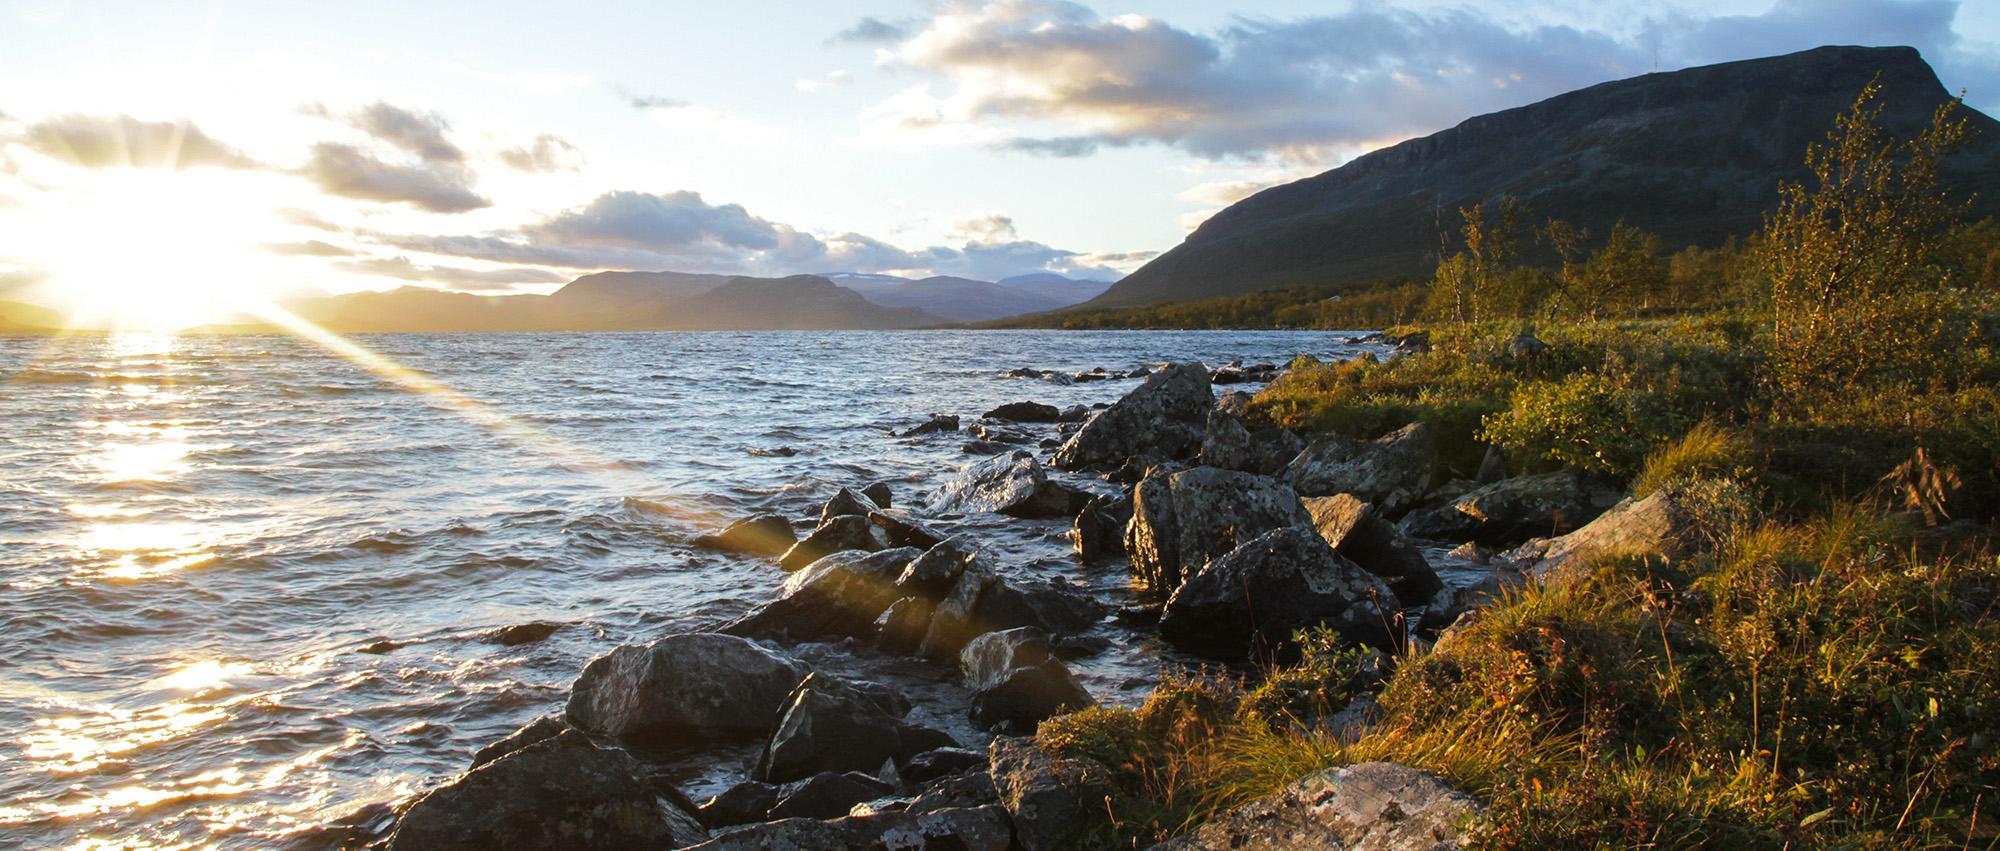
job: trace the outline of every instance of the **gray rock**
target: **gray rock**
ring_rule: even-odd
[[[761,736],[769,733],[787,696],[810,671],[805,664],[739,637],[712,633],[673,634],[644,645],[624,645],[588,663],[574,684],[566,708],[567,720],[588,733],[643,745],[680,745],[720,736]]]
[[[781,556],[798,541],[789,520],[779,514],[762,514],[733,523],[720,532],[695,538],[694,543],[707,548],[767,557]]]
[[[920,549],[930,549],[945,537],[907,512],[894,509],[878,509],[867,512],[868,521],[875,525],[890,547],[914,547]]]
[[[769,819],[807,818],[824,819],[845,816],[855,805],[895,792],[892,787],[865,773],[855,772],[837,773],[829,772],[816,775],[802,782],[785,787],[778,803],[766,814]]]
[[[868,518],[861,515],[841,515],[830,519],[789,549],[780,559],[780,567],[788,571],[795,571],[834,553],[854,550],[870,552],[884,549],[886,545]]]
[[[527,747],[553,738],[570,729],[570,725],[559,715],[548,715],[536,719],[504,738],[477,751],[470,767],[475,768]]]
[[[1011,583],[978,566],[967,569],[955,583],[951,592],[938,604],[918,653],[937,661],[953,660],[970,640],[983,633],[1027,626],[1062,635],[1085,631],[1102,619],[1102,605],[1076,588],[1051,580]]]
[[[786,578],[777,598],[720,629],[722,633],[750,638],[808,641],[867,635],[883,612],[902,595],[893,584],[908,563],[922,553],[914,548],[901,548],[872,553],[849,550],[827,556]]]
[[[1490,546],[1516,545],[1531,538],[1564,534],[1588,523],[1614,501],[1616,497],[1572,471],[1560,471],[1552,473],[1512,478],[1478,488],[1445,505],[1414,511],[1402,520],[1401,527],[1406,534],[1416,537],[1448,541],[1473,541]]]
[[[1292,461],[1285,472],[1290,485],[1302,496],[1327,496],[1345,493],[1375,505],[1387,517],[1397,517],[1415,505],[1430,488],[1436,463],[1435,445],[1429,429],[1420,423],[1415,423],[1372,441],[1362,442],[1339,435],[1329,435],[1313,442]]]
[[[1050,480],[1032,454],[1024,450],[1016,451],[975,464],[944,485],[926,507],[930,514],[956,514],[993,513],[1026,518],[1067,517],[1081,499],[1072,490]]]
[[[1035,442],[1037,436],[1020,428],[978,422],[967,428],[967,433],[979,440],[990,442],[1023,445]]]
[[[1444,585],[1419,548],[1393,524],[1377,515],[1371,505],[1350,495],[1308,498],[1304,503],[1316,529],[1337,553],[1386,581],[1403,606],[1425,605]]]
[[[870,498],[852,489],[843,487],[823,504],[819,519],[819,525],[824,526],[836,517],[860,515],[864,516],[878,508]]]
[[[983,753],[956,747],[944,747],[923,752],[910,757],[901,768],[902,775],[909,783],[921,785],[953,775],[984,768],[987,764],[987,756]]]
[[[986,412],[983,416],[990,419],[1035,423],[1053,423],[1060,419],[1061,411],[1050,405],[1029,401],[1024,401],[1004,404]]]
[[[990,773],[986,769],[987,755],[982,751],[969,751],[977,757],[978,765],[974,768],[928,781],[911,802],[906,812],[917,813],[946,808],[998,805],[999,798]]]
[[[1247,414],[1253,395],[1241,390],[1231,390],[1222,394],[1216,403],[1215,410],[1219,412],[1241,418]]]
[[[1089,833],[1106,820],[1111,792],[1102,769],[1080,761],[1054,759],[1028,739],[1000,737],[993,741],[989,749],[992,780],[1002,804],[1013,820],[1016,841],[1024,851],[1046,851],[1080,846]]]
[[[934,809],[919,813],[881,812],[823,820],[792,818],[736,829],[694,848],[700,851],[1007,851],[1011,846],[1011,826],[1004,810],[994,805],[979,807]]]
[[[1574,532],[1549,540],[1532,542],[1501,556],[1536,576],[1551,576],[1578,568],[1594,556],[1616,554],[1657,556],[1672,561],[1686,560],[1701,547],[1703,531],[1683,489],[1669,487],[1637,500],[1628,498]]]
[[[1283,471],[1304,448],[1304,443],[1293,433],[1283,428],[1269,427],[1251,430],[1239,415],[1230,413],[1219,407],[1209,412],[1199,456],[1200,465],[1272,476]]]
[[[568,731],[490,762],[419,798],[403,815],[387,846],[394,851],[529,849],[608,849],[681,847],[705,841],[709,837],[694,815],[669,802],[646,776],[643,765],[623,751],[596,748],[578,732]]]
[[[1286,647],[1295,631],[1324,623],[1349,641],[1385,649],[1393,647],[1389,628],[1399,607],[1392,592],[1382,580],[1334,553],[1317,533],[1308,528],[1287,528],[1270,531],[1208,564],[1183,582],[1165,604],[1160,624],[1161,635],[1184,650],[1221,659],[1239,660],[1260,649]]]
[[[1143,479],[1135,490],[1134,513],[1125,538],[1135,575],[1160,593],[1171,593],[1187,574],[1247,541],[1273,529],[1293,527],[1311,528],[1311,519],[1293,489],[1269,477],[1205,467],[1182,471],[1159,470]]]
[[[879,481],[868,484],[859,492],[868,497],[878,508],[892,508],[893,494],[890,484]]]
[[[960,665],[968,689],[972,691],[971,719],[986,727],[1009,725],[1015,729],[1030,730],[1044,718],[1094,705],[1095,701],[1054,654],[1047,633],[1029,626],[981,635],[967,644],[960,654]]]
[[[563,627],[562,623],[543,621],[505,626],[491,630],[481,635],[481,640],[493,644],[509,647],[535,643],[545,640]]]
[[[921,556],[911,562],[895,582],[896,587],[905,592],[934,600],[943,597],[953,586],[964,572],[977,563],[976,550],[966,538],[954,536],[928,548]]]
[[[754,779],[778,784],[804,779],[823,772],[871,771],[904,754],[900,739],[901,722],[860,689],[815,673],[803,680],[789,698],[777,727],[761,753],[754,771]]]
[[[922,596],[907,596],[899,599],[890,605],[876,621],[876,646],[885,652],[901,654],[916,653],[929,629],[936,604]]]
[[[1056,453],[1052,464],[1061,469],[1115,469],[1137,454],[1148,454],[1166,458],[1184,458],[1199,449],[1207,414],[1214,402],[1207,369],[1199,362],[1172,364],[1148,376],[1140,386],[1086,422]]]
[[[953,432],[959,429],[959,418],[955,415],[932,414],[929,420],[919,425],[902,432],[898,436],[907,437],[946,432]]]
[[[1124,532],[1130,524],[1134,509],[1130,496],[1098,494],[1092,496],[1078,513],[1073,521],[1072,542],[1079,559],[1087,562],[1124,554]]]
[[[1158,847],[1167,851],[1221,851],[1225,849],[1273,849],[1277,851],[1316,849],[1365,849],[1369,851],[1448,851],[1466,846],[1471,827],[1483,816],[1485,808],[1470,796],[1452,789],[1433,775],[1395,763],[1373,762],[1330,769],[1305,777],[1274,796],[1232,809],[1191,833]]]
[[[1059,422],[1067,424],[1079,424],[1087,420],[1091,414],[1091,409],[1080,404],[1067,406],[1062,410],[1058,418]]]
[[[716,795],[699,807],[696,814],[707,827],[713,829],[762,821],[770,809],[777,804],[780,787],[759,781],[743,781]]]

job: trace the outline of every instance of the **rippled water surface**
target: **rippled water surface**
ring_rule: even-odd
[[[971,417],[999,403],[1027,398],[1059,405],[1115,400],[1134,380],[1067,385],[996,377],[1010,367],[1123,369],[1170,359],[1279,361],[1300,353],[1352,355],[1341,334],[1290,332],[910,332],[373,336],[342,352],[286,337],[0,337],[0,731],[0,843],[40,847],[264,847],[369,803],[400,798],[461,770],[473,750],[558,705],[583,662],[619,643],[720,623],[768,597],[782,576],[768,563],[690,549],[687,538],[751,511],[777,510],[800,518],[836,487],[886,479],[910,502],[973,457],[959,451],[964,436],[900,439],[888,433],[938,411]],[[1064,523],[970,519],[959,525],[1006,571],[1068,576],[1115,600],[1125,586],[1122,568],[1076,566],[1059,537]],[[1114,649],[1078,665],[1089,686],[1112,700],[1137,688],[1159,653],[1143,636],[1113,635]],[[832,646],[801,652],[888,678],[950,679]],[[539,620],[563,624],[547,641],[503,647],[487,631]],[[683,770],[685,783],[717,782],[733,768],[710,755]]]

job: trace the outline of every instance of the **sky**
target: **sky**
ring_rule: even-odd
[[[1646,73],[1836,44],[1914,45],[1973,107],[2000,107],[2000,3],[1945,0],[1525,0],[1507,3],[992,0],[988,2],[411,2],[107,3],[32,0],[0,3],[0,296],[71,306],[100,302],[170,312],[213,301],[419,285],[486,293],[545,292],[578,275],[611,268],[771,275],[840,272],[997,278],[1040,271],[1113,279],[1176,244],[1208,215],[1257,189],[1328,170],[1365,151],[1590,84]]]

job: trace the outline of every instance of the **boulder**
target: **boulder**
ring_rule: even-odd
[[[1213,410],[1240,418],[1248,414],[1250,403],[1255,396],[1242,390],[1229,390],[1221,395]]]
[[[916,813],[951,807],[973,807],[999,804],[999,798],[990,773],[986,770],[987,758],[983,751],[969,751],[979,760],[976,767],[925,782],[905,812]]]
[[[1203,364],[1191,362],[1170,365],[1148,376],[1141,385],[1086,422],[1057,452],[1052,463],[1060,469],[1115,469],[1135,455],[1145,454],[1166,458],[1184,458],[1199,448],[1207,414],[1214,402],[1207,371]]]
[[[987,764],[987,756],[983,753],[956,747],[943,747],[919,753],[909,758],[900,770],[905,780],[911,784],[922,785],[948,776],[985,768]]]
[[[907,512],[887,508],[868,511],[866,517],[879,531],[890,547],[914,547],[927,550],[941,541],[945,537]]]
[[[908,596],[899,599],[890,605],[876,621],[876,646],[885,652],[901,654],[913,653],[918,650],[929,627],[935,608],[935,603],[922,596]]]
[[[777,598],[722,628],[721,633],[752,638],[808,641],[867,635],[883,612],[902,595],[894,586],[894,579],[904,571],[906,565],[922,553],[914,548],[901,548],[872,553],[849,550],[827,556],[786,578]]]
[[[836,517],[860,515],[865,516],[878,507],[870,498],[852,489],[843,487],[824,503],[820,512],[819,525],[824,526]]]
[[[1508,479],[1473,490],[1447,504],[1412,512],[1402,520],[1401,529],[1413,537],[1450,541],[1473,541],[1489,546],[1516,545],[1531,538],[1565,534],[1592,520],[1615,500],[1615,496],[1574,471],[1559,472]]]
[[[755,736],[769,733],[787,696],[810,671],[803,663],[739,637],[712,633],[673,634],[644,645],[624,645],[588,663],[572,687],[565,712],[570,723],[591,734],[643,745],[672,745],[703,741],[716,736]]]
[[[961,574],[948,595],[938,604],[919,650],[920,655],[940,661],[956,658],[968,641],[983,633],[1030,625],[1053,634],[1071,634],[1087,630],[1103,618],[1102,605],[1078,589],[1055,579],[1015,583],[1002,579],[983,567],[974,565]]]
[[[795,571],[834,553],[846,551],[878,551],[886,547],[868,517],[859,515],[843,515],[831,518],[784,553],[779,562],[780,567],[788,571]]]
[[[1069,516],[1080,499],[1072,490],[1050,480],[1032,454],[1024,449],[1015,451],[972,465],[953,480],[943,485],[927,506],[930,514],[956,514],[993,513],[1026,518],[1041,518]]]
[[[772,820],[798,818],[827,819],[845,816],[855,805],[893,794],[895,790],[892,786],[866,773],[856,772],[835,773],[826,772],[782,788],[779,801],[766,815]]]
[[[1006,724],[1017,730],[1032,730],[1041,720],[1063,712],[1086,708],[1096,702],[1054,654],[1047,632],[1028,626],[997,632],[986,633],[969,642],[960,653],[960,667],[972,696],[971,719],[987,728]]]
[[[1083,405],[1073,404],[1062,409],[1058,418],[1058,423],[1071,424],[1079,424],[1087,420],[1091,414],[1091,409]]]
[[[766,557],[775,557],[785,554],[798,540],[788,518],[777,514],[761,514],[732,523],[721,532],[700,536],[694,539],[695,544],[712,549]]]
[[[816,673],[806,677],[788,699],[776,729],[760,755],[754,771],[754,779],[779,784],[802,779],[824,772],[873,771],[892,759],[908,756],[900,740],[901,721],[857,688]]]
[[[968,455],[1000,455],[1020,450],[1017,445],[986,440],[970,440],[962,444],[960,448],[961,452]]]
[[[1124,554],[1124,534],[1131,521],[1133,506],[1130,496],[1098,494],[1088,500],[1073,521],[1072,541],[1078,558],[1084,562]]]
[[[1201,465],[1273,476],[1282,471],[1304,448],[1304,443],[1290,431],[1279,427],[1265,427],[1252,431],[1240,415],[1229,413],[1219,406],[1208,415],[1198,460]]]
[[[1012,831],[1006,812],[996,805],[941,808],[918,812],[878,812],[824,820],[791,818],[736,829],[696,847],[690,851],[873,851],[880,848],[896,851],[1008,851],[1012,845]]]
[[[643,765],[620,749],[598,749],[578,732],[568,731],[490,762],[419,798],[402,816],[387,846],[394,851],[526,849],[580,849],[675,848],[703,842],[709,837],[695,816],[673,804],[647,777]]]
[[[1393,524],[1377,515],[1371,505],[1350,495],[1343,494],[1329,497],[1314,497],[1303,501],[1316,529],[1336,553],[1386,581],[1403,607],[1425,605],[1444,585],[1419,548]]]
[[[504,738],[482,748],[475,753],[471,767],[476,768],[527,747],[553,738],[572,728],[560,715],[548,715],[536,719]]]
[[[1389,628],[1399,607],[1392,590],[1380,579],[1338,555],[1312,529],[1293,527],[1273,530],[1212,561],[1184,581],[1165,604],[1160,623],[1161,636],[1187,651],[1222,659],[1239,660],[1259,649],[1285,647],[1296,630],[1324,624],[1351,642],[1387,649],[1393,646]]]
[[[1081,761],[1055,759],[1035,745],[1031,739],[997,737],[988,748],[992,780],[1003,806],[1013,820],[1016,842],[1025,851],[1039,851],[1075,847],[1092,828],[1104,822],[1112,792],[1102,770]]]
[[[919,557],[911,561],[895,581],[896,587],[906,593],[915,594],[931,600],[940,599],[950,590],[965,571],[977,564],[977,553],[971,542],[962,537],[954,536],[930,547]]]
[[[1061,417],[1061,411],[1053,406],[1030,401],[1022,401],[1004,404],[986,412],[983,416],[988,419],[1033,423],[1056,423]]]
[[[1166,851],[1221,851],[1225,849],[1378,849],[1382,851],[1446,851],[1469,846],[1469,834],[1486,809],[1469,795],[1452,789],[1433,775],[1399,764],[1372,761],[1326,770],[1305,777],[1275,795],[1230,810],[1187,835],[1159,846]]]
[[[886,482],[876,481],[860,489],[860,493],[867,497],[879,508],[892,508],[893,493],[890,485]]]
[[[1303,496],[1327,496],[1346,493],[1375,505],[1386,516],[1397,517],[1415,505],[1431,487],[1437,454],[1431,431],[1421,423],[1413,423],[1372,441],[1357,441],[1341,435],[1328,435],[1312,442],[1286,468],[1286,479]]]
[[[1311,520],[1294,490],[1269,477],[1205,467],[1181,471],[1158,469],[1139,483],[1134,496],[1134,512],[1125,540],[1135,574],[1160,593],[1172,593],[1188,572],[1270,530],[1291,527],[1311,528]]]
[[[1533,541],[1501,556],[1535,576],[1556,575],[1584,564],[1593,556],[1611,554],[1658,556],[1676,562],[1694,555],[1701,543],[1701,529],[1684,490],[1665,487],[1641,499],[1627,498],[1576,531],[1552,539]]]
[[[919,436],[936,433],[957,431],[959,427],[959,418],[955,415],[933,414],[926,422],[899,433],[898,436],[906,437]]]
[[[770,809],[776,805],[779,795],[779,786],[754,780],[741,782],[719,793],[700,806],[696,813],[704,825],[712,829],[763,821]]]

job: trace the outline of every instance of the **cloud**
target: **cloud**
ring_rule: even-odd
[[[418,113],[380,100],[349,116],[349,123],[366,133],[429,162],[444,163],[459,163],[465,160],[464,152],[445,137],[450,125],[437,113]]]
[[[287,256],[335,257],[350,256],[356,254],[353,250],[318,240],[309,240],[304,242],[290,243],[274,243],[265,245],[264,249],[270,253]]]
[[[905,28],[874,17],[863,17],[847,28],[835,34],[830,40],[839,43],[862,44],[880,44],[900,41],[909,34]]]
[[[799,91],[807,93],[817,93],[832,88],[850,86],[853,81],[852,73],[843,69],[828,72],[819,78],[801,78],[795,82],[795,86]]]
[[[470,171],[457,164],[428,162],[416,165],[399,165],[385,162],[351,145],[324,141],[312,146],[310,159],[300,172],[327,193],[344,197],[387,203],[405,203],[431,212],[456,213],[490,206],[492,202],[469,189],[473,178]]]
[[[1087,156],[1106,146],[1159,143],[1208,159],[1268,157],[1308,160],[1430,132],[1477,114],[1520,105],[1584,86],[1661,67],[1676,67],[1786,52],[1828,43],[1912,43],[1941,64],[1983,81],[2000,82],[2000,61],[1961,46],[1950,25],[1959,5],[1955,0],[1782,0],[1759,14],[1712,17],[1677,15],[1638,21],[1623,35],[1558,25],[1521,25],[1468,9],[1422,12],[1366,2],[1340,13],[1287,20],[1239,17],[1214,32],[1196,32],[1139,14],[1104,17],[1082,5],[1061,0],[993,0],[943,4],[888,52],[892,65],[940,79],[948,90],[909,89],[863,114],[865,137],[904,135],[1051,156]]]
[[[540,269],[514,268],[482,270],[448,266],[417,264],[405,256],[336,261],[335,265],[345,270],[367,275],[443,284],[449,289],[466,290],[514,290],[516,285],[556,283],[567,281],[568,277]]]
[[[995,243],[1014,239],[1018,235],[1013,219],[1004,215],[990,213],[956,220],[950,227],[950,232],[973,242],[986,243]]]
[[[632,108],[641,110],[662,109],[671,109],[689,106],[687,101],[675,98],[659,96],[633,94],[622,89],[618,89],[620,94]]]
[[[125,115],[101,116],[73,114],[54,117],[25,127],[19,138],[27,147],[45,155],[89,168],[128,167],[174,169],[209,167],[244,169],[261,167],[257,162],[234,148],[212,138],[188,121],[145,122]]]
[[[578,170],[582,159],[579,149],[562,138],[553,134],[543,134],[536,137],[532,143],[503,149],[497,155],[501,162],[510,167],[523,172],[546,172],[562,170]]]

